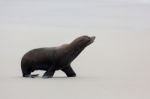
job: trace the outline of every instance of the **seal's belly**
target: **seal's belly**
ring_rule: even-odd
[[[38,65],[34,66],[35,70],[45,70],[45,71],[49,69],[51,65],[44,64],[46,65]]]

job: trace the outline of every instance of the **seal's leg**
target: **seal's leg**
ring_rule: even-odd
[[[21,67],[22,71],[23,77],[29,77],[34,78],[38,76],[38,74],[31,75],[31,72],[35,71],[29,68],[27,68],[28,66],[22,65],[22,69]],[[29,67],[30,67],[31,66],[29,66]]]
[[[62,69],[63,73],[64,71],[68,77],[76,77],[76,74],[70,65]]]
[[[31,72],[28,68],[22,68],[22,71],[23,77],[31,77],[31,74],[30,76]]]
[[[52,66],[44,73],[43,78],[52,78],[55,72],[55,66]]]

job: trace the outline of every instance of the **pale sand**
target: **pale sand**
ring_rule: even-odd
[[[147,0],[142,1],[130,0],[127,1],[123,0],[114,1],[114,0],[101,1],[97,0],[77,0],[73,2],[68,0],[63,1],[59,0],[53,1],[45,0],[33,1],[1,0],[0,3],[0,65],[0,99],[150,99],[150,33],[150,4]],[[21,77],[20,61],[23,54],[32,48],[54,46],[58,46],[62,44],[70,42],[78,36],[87,34],[97,36],[95,43],[87,48],[85,50],[72,64],[78,76],[77,78],[66,78],[62,72],[58,72],[55,74],[55,78],[49,79],[35,78],[37,79],[26,79]],[[36,72],[42,75],[43,72]]]

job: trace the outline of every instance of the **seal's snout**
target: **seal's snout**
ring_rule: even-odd
[[[94,36],[89,37],[91,38],[90,43],[93,43],[96,37]]]
[[[96,37],[95,36],[91,36],[91,40],[95,40]]]

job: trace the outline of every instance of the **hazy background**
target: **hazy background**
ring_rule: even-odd
[[[53,99],[122,99],[150,99],[150,33],[150,0],[0,0],[0,76],[0,98],[3,99]],[[49,79],[43,79],[39,78],[33,79],[27,79],[20,77],[22,76],[20,66],[21,57],[28,51],[34,48],[41,47],[58,46],[62,44],[71,42],[72,40],[81,35],[94,35],[97,37],[95,42],[90,46],[74,61],[72,65],[78,76],[77,78],[63,78],[66,76],[61,72],[55,72],[55,78]],[[37,72],[42,75],[43,72]]]

